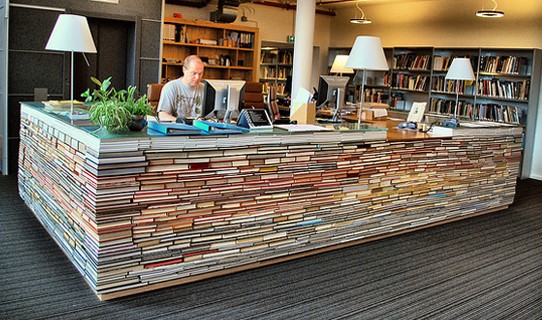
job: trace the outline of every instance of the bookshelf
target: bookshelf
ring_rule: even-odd
[[[456,89],[457,85],[459,92],[458,109],[458,113],[461,118],[470,117],[474,111],[476,90],[476,81],[466,81],[446,80],[445,77],[449,67],[454,58],[464,57],[470,59],[473,71],[477,74],[479,55],[479,49],[475,48],[435,48],[433,53],[431,87],[431,95],[429,99],[428,108],[426,112],[430,114],[448,117],[452,114],[455,107]]]
[[[277,88],[277,95],[281,96],[285,95],[284,89],[286,85],[287,77],[292,75],[293,65],[293,47],[290,46],[286,47],[268,46],[264,43],[262,43],[262,47],[260,55],[260,64],[259,81],[264,83],[264,94],[267,94],[269,87],[273,86]]]
[[[409,47],[394,47],[393,52],[392,64],[389,64],[391,70],[390,95],[391,99],[390,104],[394,109],[403,110],[410,110],[412,103],[417,102],[426,101],[430,90],[431,74],[432,48],[426,47],[413,48]]]
[[[205,62],[205,70],[204,77],[208,79],[237,79],[249,81],[256,81],[258,74],[259,30],[257,28],[224,24],[200,20],[190,20],[170,17],[166,17],[163,22],[162,59],[161,77],[163,82],[172,80],[182,75],[182,62],[186,56],[194,54],[199,56]]]
[[[390,104],[392,102],[391,97],[392,79],[392,75],[391,71],[372,71],[368,70],[367,72],[364,96],[364,102],[374,102]],[[389,67],[393,64],[393,49],[389,48],[384,48],[384,52],[387,58]],[[354,83],[357,89],[356,92],[358,92],[362,81],[362,73],[359,72],[355,74]],[[355,97],[359,97],[358,93]]]
[[[506,49],[423,47],[395,47],[384,49],[390,68],[389,72],[368,72],[364,101],[389,103],[391,109],[409,111],[413,101],[428,102],[428,113],[436,116],[449,117],[455,103],[456,84],[459,85],[459,113],[461,118],[475,120],[484,120],[527,125],[527,114],[537,107],[539,82],[541,65],[539,49]],[[471,82],[448,80],[444,79],[449,66],[454,57],[467,57],[471,59],[477,79]],[[328,66],[330,67],[335,55],[349,53],[347,48],[329,48]],[[353,85],[362,76],[358,73],[353,78]],[[517,116],[509,116],[513,111]]]
[[[379,71],[367,71],[366,81],[365,86],[364,101],[367,102],[391,103],[390,93],[391,85],[391,72]],[[348,85],[346,95],[346,100],[353,103],[359,99],[363,73],[359,72],[355,72],[354,74],[344,74],[341,76],[349,76],[351,79]],[[329,74],[334,61],[337,55],[349,55],[350,51],[350,48],[338,47],[329,49],[327,64],[328,75]],[[388,59],[388,65],[392,65],[393,49],[391,48],[383,48]]]

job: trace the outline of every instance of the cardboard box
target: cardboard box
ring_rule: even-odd
[[[316,105],[313,103],[303,103],[299,105],[292,101],[292,106],[294,113],[290,117],[291,122],[292,121],[296,120],[298,124],[316,124]]]

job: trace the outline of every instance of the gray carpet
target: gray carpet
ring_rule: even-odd
[[[216,278],[104,302],[99,301],[82,278],[19,198],[15,177],[0,177],[0,267],[2,276],[0,294],[0,319],[487,319],[542,319],[542,181],[520,180],[514,205],[507,210],[305,258]]]

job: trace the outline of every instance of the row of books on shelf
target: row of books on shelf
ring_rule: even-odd
[[[278,63],[281,64],[293,64],[293,51],[279,51],[278,58]]]
[[[481,79],[478,84],[478,94],[483,96],[522,100],[527,100],[529,95],[530,80],[516,81],[504,81],[496,79]]]
[[[393,69],[416,70],[428,70],[430,65],[431,57],[429,54],[425,55],[409,54],[397,54],[399,55],[394,55],[393,60],[393,64],[392,62]]]
[[[480,59],[480,72],[491,73],[516,74],[523,74],[527,75],[528,65],[528,60],[526,57],[514,56],[482,56]],[[431,59],[431,55],[401,54],[393,56],[392,68],[399,70],[424,70],[428,71]],[[446,57],[446,56],[435,55],[433,58],[433,62],[432,66],[434,71],[447,71],[455,56]],[[469,57],[473,64],[473,70],[476,70],[477,57]]]
[[[268,94],[270,92],[270,88],[276,88],[276,91],[278,95],[284,95],[285,93],[285,87],[286,87],[284,83],[280,83],[276,84],[267,82],[264,83],[263,92],[264,94]]]
[[[395,88],[405,89],[419,91],[427,91],[429,88],[429,82],[430,84],[429,76],[423,75],[411,75],[400,73],[396,74],[393,74],[391,86]]]
[[[482,56],[480,59],[480,72],[494,73],[515,74],[526,74],[528,65],[528,59],[524,57],[512,56]]]
[[[456,80],[452,80],[446,79],[442,76],[443,77],[434,77],[432,83],[431,87],[432,91],[440,92],[453,93],[466,94],[470,94],[470,95],[474,94],[474,82],[472,81]]]
[[[438,71],[444,71],[448,70],[448,69],[451,64],[452,59],[453,61],[453,57],[438,56],[434,56],[433,59],[433,70]]]
[[[254,48],[254,34],[245,32],[231,31],[227,33],[226,38],[214,39],[196,38],[192,39],[186,29],[186,28],[181,25],[175,24],[169,24],[165,23],[162,28],[163,32],[163,40],[168,41],[172,41],[182,43],[194,43],[206,45],[214,45],[230,47],[249,48]]]
[[[453,55],[448,57],[449,56],[444,56],[436,55],[434,56],[433,57],[433,70],[436,71],[447,71],[449,68],[454,58],[458,57],[465,58],[469,58],[471,62],[473,65],[473,70],[476,70],[477,61],[477,57],[468,56],[468,55],[457,56]]]
[[[260,63],[265,64],[276,64],[277,62],[277,53],[276,51],[272,51],[264,50],[266,51],[262,51],[260,57]]]
[[[484,120],[518,124],[523,124],[523,111],[515,106],[492,104],[472,104],[472,103],[460,100],[458,103],[457,113],[459,117],[466,118],[473,120]],[[453,115],[455,111],[455,101],[435,98],[431,98],[430,106],[428,111],[432,113],[449,115]]]
[[[281,51],[277,53],[276,51],[269,51],[265,50],[267,51],[262,51],[260,59],[261,64],[293,64],[293,52],[287,51]]]
[[[245,48],[254,48],[254,34],[245,32],[231,31],[227,33],[227,39],[231,41],[236,44],[236,47]]]
[[[291,75],[292,70],[290,69],[292,68],[278,68],[267,66],[263,66],[261,69],[261,74],[262,78],[269,78],[286,79],[287,76]]]
[[[384,91],[376,89],[372,88],[374,89],[365,89],[364,98],[364,102],[369,102],[388,103],[390,99],[390,97],[389,92]]]
[[[529,98],[530,80],[511,81],[507,81],[496,79],[480,79],[476,89],[474,81],[454,80],[445,79],[444,76],[433,77],[431,84],[431,91],[437,93],[446,93],[455,94],[457,86],[459,95],[474,95],[476,91],[478,96],[485,97],[502,98],[526,101]],[[394,74],[393,79],[391,84],[393,88],[420,91],[428,91],[428,76],[400,74]],[[385,75],[383,80],[387,82],[388,75]]]

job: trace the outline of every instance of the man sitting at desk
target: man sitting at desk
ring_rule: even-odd
[[[190,55],[185,58],[183,65],[183,76],[179,78],[166,83],[162,89],[158,106],[158,114],[161,120],[166,120],[175,121],[178,119],[194,119],[202,116],[202,106],[204,86],[201,82],[203,74],[204,68],[202,61],[197,55]]]

